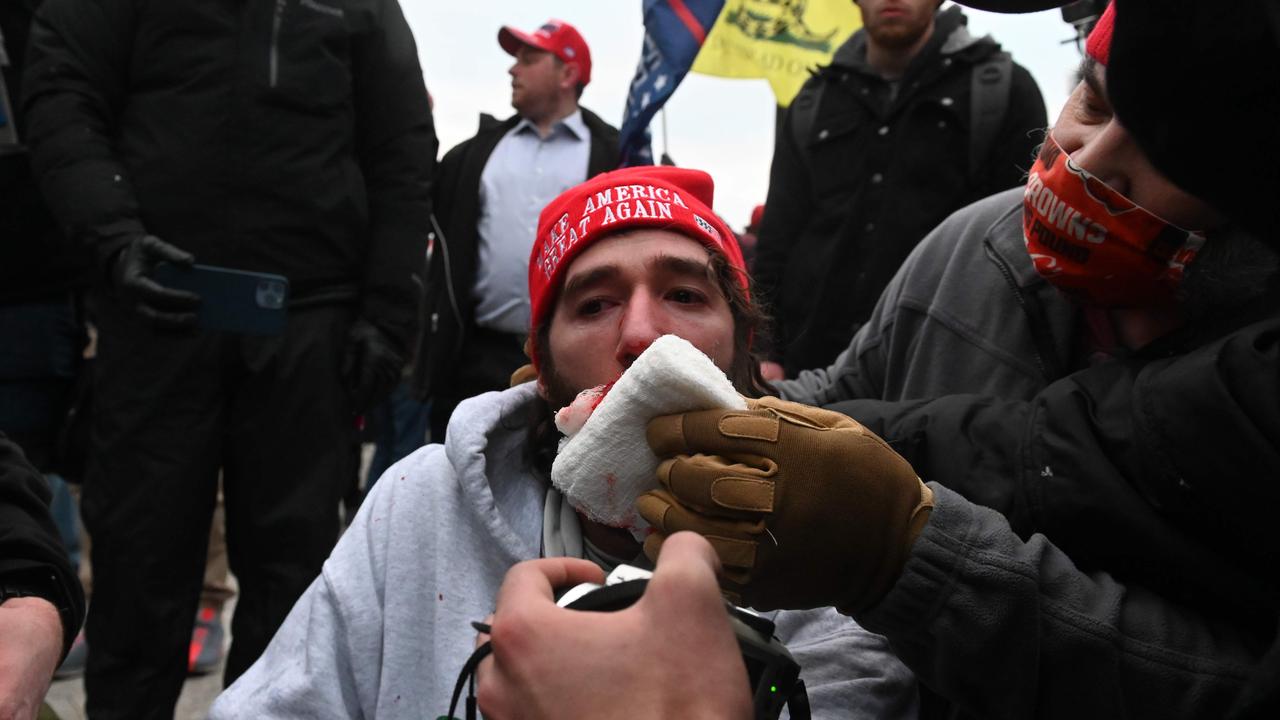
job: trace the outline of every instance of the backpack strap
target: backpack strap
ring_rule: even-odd
[[[999,51],[972,68],[971,75],[971,106],[969,172],[970,181],[975,183],[979,180],[1008,108],[1012,76],[1012,60],[1009,52]]]

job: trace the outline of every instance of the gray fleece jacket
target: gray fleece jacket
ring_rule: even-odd
[[[469,623],[489,614],[505,572],[518,561],[540,557],[545,485],[523,467],[522,452],[533,383],[498,393],[488,393],[461,403],[451,419],[445,444],[426,446],[390,468],[377,484],[311,587],[303,594],[261,658],[215,701],[211,718],[428,718],[445,714],[458,672],[473,649],[475,634]],[[778,634],[802,666],[815,718],[905,718],[917,715],[917,695],[913,676],[890,652],[885,640],[829,609],[775,614]]]

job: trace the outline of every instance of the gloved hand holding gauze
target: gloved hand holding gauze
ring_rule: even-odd
[[[633,508],[636,497],[659,486],[655,474],[659,462],[646,441],[646,425],[655,417],[696,410],[718,409],[746,409],[746,404],[725,375],[707,356],[681,337],[666,335],[655,340],[612,385],[584,390],[573,403],[556,412],[556,425],[567,437],[562,441],[550,475],[553,484],[568,500],[571,505],[591,519],[609,526],[627,528],[641,541],[649,527]]]

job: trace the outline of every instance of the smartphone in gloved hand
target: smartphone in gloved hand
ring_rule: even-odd
[[[157,265],[151,277],[158,283],[167,287],[193,292],[200,296],[201,302],[196,311],[197,325],[200,329],[259,335],[273,335],[283,333],[286,324],[289,287],[288,279],[281,275],[199,264],[184,267],[165,262]]]

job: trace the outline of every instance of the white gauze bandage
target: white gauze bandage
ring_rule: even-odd
[[[666,335],[653,342],[611,387],[591,388],[556,414],[556,426],[569,437],[562,440],[551,474],[552,483],[568,500],[572,506],[601,524],[629,529],[637,539],[644,539],[648,526],[634,509],[635,500],[642,494],[659,486],[655,474],[659,461],[646,442],[646,426],[654,417],[696,410],[723,408],[746,409],[746,403],[722,371],[704,354],[681,337]]]

